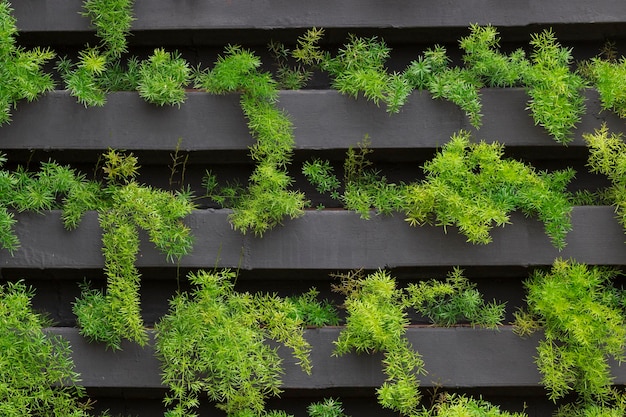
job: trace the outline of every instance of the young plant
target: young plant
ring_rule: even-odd
[[[55,54],[49,49],[35,48],[30,51],[16,45],[17,28],[15,19],[12,14],[12,9],[8,0],[0,0],[0,77],[1,81],[0,86],[0,125],[10,122],[12,108],[16,106],[17,102],[23,99],[33,101],[41,94],[54,89],[54,82],[50,74],[44,73],[43,68],[46,62],[54,58]]]
[[[325,401],[310,404],[307,408],[307,410],[309,417],[347,417],[344,413],[343,407],[341,402],[332,398],[327,398],[323,400]]]
[[[28,211],[40,211],[56,209],[63,209],[62,215],[65,227],[69,229],[75,228],[86,211],[96,209],[100,201],[100,188],[97,183],[85,180],[85,176],[66,166],[61,166],[52,161],[41,164],[39,171],[29,171],[22,167],[18,167],[15,171],[0,170],[0,247],[8,250],[12,253],[19,248],[19,241],[13,230],[13,226],[16,222],[12,209],[19,212]],[[0,154],[0,167],[6,162],[5,156]]]
[[[294,143],[293,126],[285,113],[277,108],[276,104],[278,93],[276,83],[269,74],[259,70],[262,61],[252,53],[237,46],[228,46],[225,56],[220,57],[212,70],[197,74],[197,87],[202,88],[211,93],[222,94],[237,92],[241,94],[240,104],[247,119],[250,131],[258,142],[250,148],[250,156],[257,164],[251,176],[247,190],[218,189],[215,177],[208,173],[204,181],[207,186],[207,194],[218,201],[233,202],[233,211],[230,220],[234,228],[244,233],[252,231],[258,236],[281,223],[284,217],[296,218],[302,215],[306,202],[303,193],[289,190],[292,180],[287,171],[287,167],[291,161]],[[224,199],[224,195],[229,195],[233,197]]]
[[[546,232],[556,247],[562,249],[565,245],[565,236],[571,228],[570,220],[571,204],[569,195],[564,189],[575,173],[570,169],[551,173],[539,172],[521,162],[504,158],[504,148],[502,144],[472,143],[470,132],[462,131],[452,136],[433,159],[424,163],[425,180],[407,184],[388,183],[383,175],[370,167],[371,163],[365,156],[372,151],[363,146],[358,150],[349,149],[344,166],[344,194],[340,197],[347,208],[359,212],[363,218],[368,218],[373,208],[381,213],[402,212],[412,226],[433,222],[444,227],[455,226],[466,236],[469,242],[484,244],[491,242],[490,230],[494,225],[501,226],[509,223],[509,213],[519,209],[528,215],[536,215],[545,225]],[[336,177],[328,165],[315,161],[304,173],[321,191],[320,184],[329,184],[334,190]]]
[[[89,403],[81,400],[85,395],[84,388],[78,385],[79,376],[74,370],[69,343],[61,337],[46,333],[44,329],[51,324],[45,318],[33,310],[31,303],[34,292],[21,281],[16,283],[7,283],[0,286],[0,348],[2,352],[0,358],[0,415],[8,417],[28,417],[44,416],[75,417],[88,416]]]
[[[623,359],[626,342],[626,322],[624,318],[624,292],[612,286],[612,279],[618,275],[618,271],[614,269],[587,266],[576,262],[556,259],[550,271],[536,271],[526,283],[528,311],[516,314],[518,333],[527,334],[523,330],[542,327],[546,336],[538,345],[536,363],[543,377],[542,382],[548,390],[549,399],[557,400],[572,392],[576,393],[583,405],[603,405],[613,399],[612,379],[607,357],[612,357],[619,361]]]
[[[484,400],[471,398],[464,395],[450,394],[443,394],[438,399],[433,408],[421,415],[424,417],[459,417],[463,416],[482,417],[526,417],[525,413],[513,413],[502,411],[496,406]]]
[[[86,106],[103,106],[106,101],[106,96],[109,92],[122,90],[129,91],[136,90],[148,102],[159,105],[180,105],[186,99],[185,88],[190,80],[190,70],[188,64],[177,52],[170,53],[158,47],[148,59],[140,63],[136,57],[130,57],[124,65],[121,57],[128,52],[127,38],[130,33],[134,0],[84,0],[84,16],[90,18],[96,29],[96,35],[101,41],[98,47],[88,47],[79,53],[78,62],[74,63],[65,57],[57,63],[57,68],[70,93]]]
[[[626,144],[623,142],[621,134],[610,133],[606,125],[605,123],[601,128],[596,130],[593,134],[584,134],[583,137],[589,148],[589,157],[588,162],[591,172],[603,174],[607,176],[613,185],[606,191],[610,200],[612,200],[617,212],[620,223],[626,228],[626,168]]]
[[[407,296],[406,301],[407,306],[414,308],[417,312],[429,318],[433,323],[443,326],[450,326],[465,321],[471,324],[493,329],[501,325],[505,314],[505,304],[499,304],[494,301],[488,304],[484,301],[480,292],[476,289],[476,285],[463,276],[463,270],[456,268],[447,275],[445,282],[436,279],[409,284],[406,289]]]
[[[290,297],[289,301],[293,303],[295,308],[293,318],[297,319],[306,325],[316,327],[331,326],[335,326],[339,324],[339,317],[337,311],[328,300],[318,301],[319,292],[315,288],[311,288],[309,291],[294,297]]]
[[[571,71],[572,55],[570,49],[560,46],[552,30],[546,30],[532,36],[530,43],[533,49],[531,56],[531,64],[523,74],[524,83],[531,98],[529,106],[536,124],[542,125],[557,142],[568,144],[572,139],[572,130],[579,121],[585,110],[584,99],[582,91],[586,85],[582,77]]]
[[[612,111],[622,118],[626,118],[626,79],[626,58],[622,57],[618,60],[615,55],[614,51],[610,49],[612,45],[608,45],[605,49],[606,54],[606,58],[598,57],[592,59],[583,65],[585,74],[599,93],[603,109]]]
[[[155,49],[153,55],[139,65],[139,77],[137,89],[140,96],[148,102],[162,106],[166,104],[171,105],[180,105],[185,101],[186,97],[185,88],[190,80],[190,69],[188,63],[177,53],[171,53],[167,52],[163,49]]]
[[[139,228],[148,232],[149,240],[161,251],[165,253],[168,261],[175,262],[190,251],[192,240],[189,228],[180,221],[194,209],[189,195],[182,193],[174,194],[138,184],[134,179],[138,170],[136,158],[131,155],[124,155],[112,150],[105,154],[105,171],[109,185],[103,190],[106,199],[98,209],[100,226],[103,231],[102,241],[107,281],[107,293],[84,286],[81,298],[75,301],[74,310],[82,334],[90,339],[106,343],[109,348],[120,349],[121,339],[128,339],[143,345],[147,339],[141,315],[139,294],[140,274],[134,264],[139,250]]]
[[[445,227],[454,225],[473,243],[487,244],[492,240],[489,232],[493,225],[502,226],[509,223],[509,213],[519,209],[527,215],[535,215],[544,223],[546,232],[556,247],[562,249],[565,245],[565,236],[571,228],[570,219],[571,205],[565,187],[574,175],[574,171],[570,169],[551,173],[537,172],[530,166],[515,160],[503,158],[504,148],[502,144],[472,143],[470,132],[462,131],[453,136],[435,157],[423,165],[426,177],[423,182],[409,185],[406,192],[404,208],[409,224],[422,224],[434,218],[436,223]]]
[[[266,342],[271,339],[283,344],[291,349],[305,372],[310,373],[309,346],[303,336],[303,322],[297,317],[295,305],[291,301],[271,295],[240,293],[234,291],[235,272],[224,270],[217,272],[198,271],[189,275],[189,280],[196,287],[191,294],[180,293],[170,301],[170,312],[156,326],[156,352],[162,364],[162,381],[171,389],[164,402],[171,409],[165,414],[169,417],[193,416],[198,404],[199,395],[203,392],[230,416],[264,416],[265,398],[280,394],[281,359],[275,348],[271,348]]]
[[[342,283],[336,288],[346,296],[345,307],[347,312],[346,325],[335,342],[335,355],[342,355],[354,350],[359,353],[383,352],[383,370],[387,377],[383,385],[377,389],[378,402],[384,407],[405,415],[414,415],[418,413],[421,398],[418,375],[425,373],[423,361],[419,353],[415,351],[404,335],[409,322],[402,299],[402,291],[396,288],[395,280],[385,271],[378,271],[365,277],[358,273],[353,273],[342,277]]]

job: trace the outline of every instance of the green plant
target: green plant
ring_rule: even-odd
[[[108,92],[124,90],[130,91],[135,90],[148,102],[158,105],[180,105],[186,98],[185,89],[190,80],[191,71],[187,63],[178,52],[168,52],[158,47],[147,60],[141,62],[135,57],[129,57],[124,65],[122,58],[128,51],[127,38],[130,33],[134,0],[84,0],[84,16],[90,18],[96,29],[96,35],[100,40],[100,45],[96,47],[87,47],[79,53],[78,62],[74,63],[67,58],[61,58],[57,64],[57,69],[71,94],[86,106],[103,106],[106,102],[106,96]]]
[[[31,303],[34,291],[21,282],[7,283],[0,287],[0,356],[0,411],[0,415],[8,417],[41,416],[76,417],[88,415],[89,403],[80,400],[85,394],[84,388],[78,385],[79,376],[74,370],[69,343],[61,337],[46,333],[44,328],[50,325],[49,321],[33,310]]]
[[[107,57],[117,59],[127,52],[127,38],[130,33],[131,24],[134,19],[132,16],[134,0],[85,0],[83,4],[84,11],[83,15],[91,19],[92,23],[95,27],[97,36],[101,41],[102,49],[106,51]]]
[[[524,335],[538,326],[544,329],[545,338],[538,344],[536,363],[542,375],[542,382],[548,390],[549,398],[556,400],[571,392],[576,392],[584,405],[604,405],[613,395],[608,356],[622,361],[626,344],[626,323],[624,319],[624,292],[612,286],[612,279],[618,275],[618,271],[614,269],[588,266],[572,261],[556,259],[550,271],[536,271],[526,282],[528,311],[516,313],[517,332]]]
[[[170,301],[170,312],[156,326],[156,352],[162,363],[162,381],[171,389],[164,403],[172,407],[166,416],[194,416],[193,410],[198,407],[198,395],[203,392],[230,416],[264,416],[265,398],[280,393],[281,360],[276,349],[265,344],[268,338],[290,347],[305,372],[310,373],[311,365],[308,356],[310,348],[303,336],[302,321],[297,316],[294,304],[290,301],[273,295],[238,293],[234,291],[234,273],[228,270],[214,272],[201,271],[189,275],[189,280],[196,287],[191,294],[180,293]]]
[[[320,62],[324,57],[324,52],[321,51],[319,44],[324,34],[323,29],[311,28],[302,35],[298,37],[296,45],[293,50],[288,49],[283,43],[273,41],[267,46],[274,59],[276,68],[276,78],[279,88],[294,90],[304,88],[313,75],[313,69],[318,67]]]
[[[323,400],[325,401],[310,404],[307,408],[308,413],[310,417],[347,417],[343,411],[342,403],[338,400],[332,398],[328,398]]]
[[[289,298],[289,301],[293,303],[295,308],[292,316],[307,325],[316,327],[331,326],[335,326],[339,324],[339,317],[337,312],[333,305],[328,301],[324,300],[320,302],[317,298],[320,293],[314,288],[311,289],[305,293]]]
[[[504,319],[505,305],[494,302],[486,304],[483,299],[475,284],[464,277],[462,269],[456,268],[447,275],[445,282],[436,279],[409,284],[406,289],[407,297],[406,304],[427,317],[436,324],[444,326],[450,326],[463,321],[467,321],[471,324],[494,329],[501,325]]]
[[[607,176],[612,184],[606,192],[608,200],[612,201],[616,208],[618,215],[618,219],[624,228],[626,228],[626,158],[625,154],[626,150],[626,146],[622,139],[621,134],[610,133],[606,125],[604,123],[600,129],[596,129],[593,134],[584,134],[583,137],[588,146],[589,150],[588,166],[590,167],[591,172],[603,174]]]
[[[530,166],[518,161],[504,158],[504,148],[502,144],[472,143],[470,132],[462,131],[453,136],[432,159],[424,164],[425,180],[407,184],[389,183],[379,172],[371,168],[371,162],[365,157],[372,151],[362,145],[359,150],[349,149],[344,166],[344,194],[340,197],[347,208],[359,212],[363,218],[368,218],[373,208],[384,214],[396,211],[404,213],[409,224],[416,225],[433,222],[444,227],[455,226],[466,236],[469,242],[485,244],[491,241],[490,230],[494,225],[501,226],[509,223],[509,213],[519,209],[528,215],[536,215],[544,223],[547,234],[558,249],[565,247],[565,236],[571,228],[570,219],[571,205],[570,196],[564,189],[575,173],[571,168],[551,173],[537,172]],[[316,171],[307,170],[303,173],[316,185],[321,181],[332,184],[327,178],[336,178],[329,166],[313,162]]]
[[[426,179],[421,183],[409,185],[404,209],[410,224],[421,224],[428,221],[432,215],[440,226],[454,225],[474,243],[487,243],[491,241],[489,231],[493,224],[501,226],[509,222],[509,213],[520,208],[526,215],[536,215],[544,223],[547,234],[558,249],[565,247],[565,236],[571,228],[570,219],[571,205],[565,187],[574,175],[574,171],[570,169],[551,173],[537,172],[530,166],[518,161],[504,158],[504,146],[497,143],[471,143],[469,132],[461,131],[452,138],[433,159],[424,164]]]
[[[531,56],[531,64],[524,73],[523,78],[528,93],[531,98],[528,106],[532,113],[536,124],[543,126],[558,142],[566,144],[572,140],[571,132],[585,110],[584,101],[582,90],[586,85],[582,77],[571,71],[572,55],[570,49],[562,47],[556,40],[554,33],[550,30],[546,30],[532,36],[530,43],[533,49]]]
[[[377,389],[378,402],[384,407],[406,415],[413,415],[418,412],[421,395],[419,391],[419,382],[417,375],[425,373],[423,359],[412,347],[405,336],[406,328],[409,322],[402,300],[402,291],[396,288],[395,280],[385,271],[378,271],[365,277],[358,273],[354,273],[343,276],[341,284],[336,288],[346,296],[345,307],[347,312],[346,325],[335,342],[335,355],[342,355],[354,350],[358,352],[383,352],[383,370],[387,377],[383,385]]]
[[[0,86],[0,125],[10,121],[12,108],[14,108],[19,100],[25,99],[32,102],[41,94],[54,89],[54,82],[51,75],[43,72],[43,67],[47,61],[53,59],[55,55],[49,48],[36,48],[29,50],[24,49],[16,44],[17,29],[10,2],[6,0],[1,0],[0,5],[0,78],[2,82]]]
[[[143,344],[148,340],[141,317],[139,296],[140,274],[134,264],[139,250],[139,229],[147,231],[150,240],[161,251],[165,253],[168,261],[174,262],[190,251],[192,240],[188,227],[180,221],[194,209],[187,193],[174,194],[138,184],[134,179],[138,169],[136,157],[111,150],[105,156],[104,170],[109,184],[102,190],[106,198],[98,208],[100,226],[103,231],[102,241],[107,281],[107,294],[84,285],[81,298],[75,301],[74,310],[83,335],[93,340],[103,342],[113,349],[120,349],[121,340],[125,338]]]
[[[187,62],[179,56],[181,54],[167,52],[163,49],[155,49],[153,55],[139,65],[139,76],[137,89],[140,96],[144,98],[148,102],[162,106],[166,104],[171,105],[179,105],[184,102],[186,97],[185,88],[190,80],[190,69]]]
[[[198,73],[196,79],[196,86],[212,93],[221,94],[236,92],[241,93],[240,105],[248,121],[248,127],[258,141],[250,149],[250,156],[257,164],[250,178],[247,190],[235,189],[228,187],[220,189],[214,176],[208,171],[204,181],[208,195],[220,203],[232,205],[233,212],[230,218],[234,228],[244,233],[250,230],[259,235],[279,224],[284,217],[296,218],[302,215],[306,203],[303,193],[289,190],[292,180],[287,171],[287,167],[291,161],[294,142],[292,124],[284,112],[279,110],[276,105],[278,91],[276,85],[270,74],[259,70],[262,61],[252,53],[237,46],[228,46],[225,56],[220,57],[212,70]]]
[[[339,276],[342,282],[334,288],[346,296],[345,307],[347,312],[346,325],[337,339],[334,354],[341,355],[353,350],[357,352],[383,352],[383,370],[387,376],[386,381],[377,391],[379,401],[382,406],[398,412],[403,415],[415,416],[424,411],[420,404],[421,397],[417,375],[424,373],[424,364],[419,353],[415,351],[405,337],[406,327],[409,323],[407,309],[413,308],[432,316],[433,320],[449,325],[457,323],[459,319],[469,319],[473,324],[495,327],[502,318],[504,306],[496,303],[485,305],[480,294],[474,288],[462,275],[460,270],[456,269],[449,276],[445,283],[433,280],[409,285],[405,290],[397,289],[395,281],[388,272],[380,271],[364,276],[360,271]]]
[[[50,161],[41,164],[39,171],[30,171],[20,166],[14,171],[0,170],[0,246],[12,253],[19,248],[19,240],[13,231],[13,227],[16,221],[10,208],[19,212],[28,211],[41,211],[55,209],[62,209],[64,225],[69,229],[75,228],[86,211],[95,209],[98,205],[100,200],[100,189],[97,183],[85,180],[85,176],[66,166],[61,166],[54,162]],[[6,157],[0,153],[0,167],[6,163]]]
[[[440,396],[433,408],[424,413],[422,417],[459,417],[463,416],[480,417],[526,417],[525,413],[510,413],[505,411],[501,411],[498,407],[482,399],[475,399],[464,395],[450,394],[447,393]]]

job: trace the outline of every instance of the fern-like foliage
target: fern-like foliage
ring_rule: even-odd
[[[236,46],[228,46],[225,55],[219,58],[213,69],[197,74],[197,87],[202,88],[211,93],[222,94],[237,92],[241,94],[240,104],[247,119],[250,131],[257,141],[250,149],[250,156],[257,164],[250,178],[247,190],[241,192],[215,187],[217,183],[216,179],[210,175],[204,182],[211,185],[207,190],[208,195],[219,201],[225,201],[221,196],[232,194],[233,198],[225,200],[233,204],[233,212],[230,218],[234,228],[244,233],[251,231],[259,235],[281,223],[284,217],[296,218],[302,215],[306,202],[303,193],[289,190],[292,180],[287,171],[292,156],[294,141],[292,124],[285,113],[276,107],[278,92],[276,85],[270,74],[259,70],[261,63],[260,59],[251,52]]]
[[[414,308],[417,312],[424,315],[437,325],[449,326],[465,321],[471,324],[494,329],[501,325],[505,315],[505,305],[497,302],[485,303],[481,293],[476,289],[476,285],[463,276],[463,271],[456,267],[447,277],[445,281],[435,280],[421,281],[417,283],[411,283],[406,289],[407,296],[406,301],[407,306]]]
[[[339,324],[339,317],[336,309],[328,300],[318,301],[319,292],[314,288],[312,288],[305,293],[292,297],[289,300],[295,305],[294,316],[306,325],[316,327],[331,326],[335,326]]]
[[[563,47],[558,43],[554,34],[551,30],[546,30],[532,36],[530,44],[533,49],[531,56],[531,64],[524,73],[524,83],[531,98],[528,106],[532,113],[535,123],[544,127],[553,138],[558,142],[566,144],[572,140],[572,130],[579,121],[585,110],[584,99],[582,91],[586,84],[581,76],[571,71],[572,55],[570,49]]]
[[[462,416],[509,417],[526,417],[525,413],[512,413],[500,410],[500,408],[482,399],[476,399],[463,395],[445,393],[438,397],[437,401],[433,407],[422,414],[423,417],[458,417]]]
[[[432,159],[424,164],[425,180],[407,184],[389,183],[384,176],[370,166],[366,155],[372,151],[364,144],[358,149],[349,149],[344,166],[344,194],[339,196],[346,208],[357,211],[365,218],[369,217],[373,208],[383,215],[397,211],[406,215],[407,222],[414,226],[432,222],[443,227],[456,226],[469,242],[483,244],[491,242],[490,230],[495,226],[503,226],[510,221],[510,213],[518,209],[529,215],[535,215],[544,223],[546,232],[556,247],[562,249],[565,245],[565,236],[571,228],[570,216],[572,203],[565,187],[574,175],[572,168],[551,173],[537,172],[530,166],[518,161],[504,158],[504,148],[502,144],[473,143],[470,132],[462,131],[453,136]],[[328,185],[337,196],[336,177],[329,164],[314,160],[303,173],[321,191],[320,185]]]
[[[619,61],[611,61],[599,58],[592,59],[588,67],[588,73],[592,83],[599,93],[603,109],[612,111],[622,118],[626,118],[626,58],[622,57]]]
[[[11,3],[7,0],[1,0],[0,5],[0,77],[1,81],[0,86],[0,125],[10,121],[12,110],[21,99],[32,101],[45,92],[53,90],[55,84],[51,75],[44,72],[43,68],[47,61],[53,59],[55,55],[49,48],[36,48],[29,50],[19,47],[16,43],[17,28],[15,19],[12,14]]]
[[[307,410],[309,417],[347,417],[344,412],[342,404],[340,401],[332,398],[327,398],[322,401],[310,404],[307,408]]]
[[[134,0],[85,0],[83,4],[83,15],[91,19],[92,23],[95,27],[97,36],[101,41],[103,50],[105,50],[108,57],[117,59],[128,51],[127,38],[130,33],[131,24],[134,19],[132,16]]]
[[[612,279],[619,273],[613,269],[587,266],[576,262],[556,259],[550,271],[537,271],[526,281],[528,312],[517,317],[522,322],[519,328],[528,328],[524,321],[534,320],[544,329],[545,337],[538,346],[536,362],[543,377],[542,382],[548,390],[550,399],[556,400],[571,392],[576,392],[585,405],[602,405],[613,398],[612,381],[607,356],[623,361],[626,342],[626,323],[624,319],[624,292],[612,286]]]
[[[173,53],[167,52],[163,49],[157,48],[149,58],[141,63],[139,69],[139,76],[137,88],[139,95],[148,102],[162,106],[165,105],[180,105],[185,101],[186,97],[185,88],[190,81],[191,71],[187,62],[176,52]]]
[[[426,176],[425,182],[409,185],[407,189],[405,210],[407,221],[413,224],[422,224],[429,221],[429,217],[433,216],[437,224],[444,226],[456,225],[471,243],[488,243],[492,240],[489,231],[494,225],[501,226],[509,223],[509,213],[519,209],[528,215],[535,215],[544,223],[546,232],[558,249],[565,247],[565,236],[571,228],[570,219],[571,206],[565,187],[574,175],[574,171],[570,169],[551,173],[537,172],[530,166],[515,160],[503,158],[504,147],[500,144],[472,143],[469,132],[461,131],[453,136],[437,155],[423,166]]]
[[[15,221],[12,209],[19,212],[28,211],[40,211],[56,209],[62,209],[65,228],[72,229],[78,225],[84,213],[89,210],[94,210],[99,206],[101,199],[101,191],[99,185],[92,181],[87,181],[84,175],[76,173],[74,169],[51,162],[42,163],[39,171],[30,171],[20,166],[14,171],[0,170],[0,247],[9,250],[11,253],[19,248],[19,241],[13,230]],[[0,167],[7,161],[4,155],[0,155]]]
[[[608,177],[612,185],[606,192],[608,199],[616,208],[619,222],[626,228],[626,157],[626,145],[622,139],[622,135],[609,132],[608,127],[604,123],[601,128],[597,129],[593,134],[584,134],[583,137],[589,148],[589,157],[588,162],[591,172],[603,174]]]
[[[147,339],[141,315],[139,290],[140,284],[140,274],[134,264],[139,251],[139,229],[146,231],[151,242],[173,263],[191,250],[192,242],[189,228],[180,221],[194,209],[189,195],[182,193],[174,194],[138,184],[134,178],[137,172],[136,158],[131,155],[124,155],[112,150],[105,154],[106,161],[104,168],[109,182],[104,191],[106,198],[98,208],[100,225],[103,231],[103,251],[107,281],[107,293],[84,286],[82,295],[73,306],[82,334],[90,339],[106,343],[109,348],[119,349],[122,339],[128,339],[144,345]]]
[[[395,281],[386,271],[379,271],[366,276],[356,273],[343,276],[340,289],[346,296],[345,307],[347,312],[346,325],[335,343],[335,355],[342,355],[354,350],[358,352],[383,352],[383,369],[387,377],[383,385],[377,389],[379,403],[384,407],[406,415],[415,415],[419,410],[420,398],[418,374],[424,374],[424,363],[419,353],[415,351],[405,337],[406,327],[409,322],[402,300],[402,291],[397,289]]]
[[[74,370],[69,343],[61,337],[45,333],[44,328],[51,325],[46,319],[34,311],[31,302],[34,292],[22,282],[4,284],[0,286],[0,348],[2,352],[0,358],[0,415],[8,417],[33,417],[46,415],[64,417],[75,417],[88,416],[89,403],[81,400],[85,395],[84,388],[78,385],[79,376]]]
[[[60,59],[57,64],[57,68],[67,88],[73,96],[77,97],[78,102],[86,106],[104,106],[107,94],[112,91],[136,91],[148,102],[159,105],[179,105],[184,102],[186,97],[185,90],[190,80],[191,71],[187,63],[178,52],[168,52],[158,47],[148,59],[140,63],[136,57],[130,57],[124,62],[123,57],[128,51],[127,37],[130,33],[134,0],[85,0],[83,16],[90,18],[96,30],[96,35],[101,41],[97,47],[87,47],[79,53],[78,62],[73,62],[67,58]]]
[[[171,389],[164,402],[171,409],[165,414],[169,417],[193,416],[193,410],[197,408],[199,395],[203,392],[229,415],[264,416],[265,398],[280,394],[281,360],[275,349],[266,344],[267,339],[275,340],[291,348],[304,371],[310,372],[311,366],[308,355],[310,348],[303,336],[302,321],[296,317],[294,304],[288,300],[272,295],[240,293],[234,291],[234,273],[227,270],[216,272],[200,271],[189,275],[189,280],[196,287],[191,294],[181,293],[170,301],[170,312],[156,326],[156,352],[162,364],[162,382]],[[285,415],[277,412],[270,415]]]

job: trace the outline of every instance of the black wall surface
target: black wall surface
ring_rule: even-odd
[[[332,272],[363,268],[369,271],[387,267],[402,283],[443,276],[455,266],[460,266],[488,297],[507,302],[508,318],[524,301],[522,282],[536,268],[547,268],[558,256],[596,265],[626,266],[626,238],[610,207],[576,207],[566,249],[559,253],[544,234],[542,223],[515,213],[511,225],[493,230],[494,242],[486,246],[473,246],[454,230],[433,227],[409,228],[400,216],[376,216],[366,222],[315,192],[299,174],[302,162],[312,157],[329,158],[339,166],[347,149],[369,135],[376,165],[392,180],[414,180],[419,174],[421,165],[459,129],[473,129],[475,138],[506,143],[506,154],[549,170],[572,166],[579,172],[571,190],[594,189],[606,185],[605,177],[588,173],[583,135],[606,122],[612,131],[626,131],[625,121],[601,109],[596,91],[587,91],[587,110],[569,147],[560,146],[533,122],[526,108],[527,94],[521,89],[487,89],[483,91],[483,126],[477,132],[454,104],[433,99],[426,93],[414,93],[400,113],[393,116],[368,101],[343,96],[329,88],[328,79],[318,73],[306,90],[281,92],[279,102],[295,125],[294,188],[304,190],[313,208],[323,202],[328,210],[310,210],[301,219],[291,220],[260,238],[233,231],[227,220],[228,212],[207,201],[186,220],[196,238],[194,250],[176,267],[145,243],[137,263],[142,272],[142,306],[146,323],[151,325],[167,312],[167,301],[179,288],[186,289],[185,272],[213,266],[239,268],[238,289],[291,295],[315,286],[324,296],[341,301],[330,289]],[[622,0],[554,0],[550,1],[468,0],[377,1],[349,0],[264,0],[220,1],[136,0],[131,52],[143,57],[157,47],[177,48],[191,64],[209,68],[227,44],[241,44],[258,52],[272,68],[265,45],[272,39],[290,43],[312,26],[326,28],[326,48],[340,47],[348,33],[382,36],[393,49],[390,69],[400,69],[435,43],[445,44],[453,57],[460,58],[456,42],[471,23],[492,24],[501,30],[503,50],[527,45],[531,34],[552,26],[560,42],[572,48],[578,60],[596,55],[606,40],[613,40],[622,54],[626,45],[626,3]],[[235,95],[217,97],[192,90],[181,107],[154,107],[130,92],[112,93],[103,108],[85,108],[64,90],[49,93],[32,103],[19,103],[10,124],[0,128],[0,147],[12,163],[36,163],[50,158],[92,173],[100,153],[110,148],[132,151],[140,158],[142,182],[172,189],[186,185],[199,192],[202,173],[211,168],[221,179],[245,181],[253,167],[247,151],[253,141]],[[0,272],[5,280],[24,278],[37,289],[35,307],[47,312],[59,326],[49,331],[66,336],[72,343],[76,365],[98,408],[139,417],[161,415],[164,391],[151,345],[144,349],[128,343],[121,352],[106,351],[103,346],[87,343],[76,331],[71,305],[85,278],[104,286],[100,234],[96,213],[90,213],[76,231],[64,231],[58,212],[18,214],[17,231],[23,247],[14,254],[0,253]],[[466,328],[439,329],[415,325],[408,332],[410,340],[423,355],[429,373],[421,379],[427,399],[443,389],[480,395],[509,410],[524,411],[531,416],[549,416],[555,406],[545,397],[533,359],[538,338],[520,339],[506,325],[498,332]],[[313,345],[313,376],[307,377],[285,356],[284,395],[268,405],[303,417],[308,403],[329,396],[342,399],[351,416],[392,416],[375,402],[374,389],[383,382],[379,355],[330,357],[339,328],[306,330]],[[19,42],[25,46],[50,46],[60,54],[75,56],[85,43],[97,43],[87,19],[80,16],[80,0],[15,0],[13,6],[20,31]],[[170,182],[170,167],[177,145],[188,159],[185,178]],[[615,365],[616,384],[626,384],[626,370]],[[200,416],[221,415],[209,404],[202,404]]]

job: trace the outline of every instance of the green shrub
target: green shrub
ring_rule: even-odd
[[[31,303],[34,292],[25,286],[23,282],[0,285],[0,351],[0,405],[0,415],[8,417],[42,416],[79,417],[88,415],[89,403],[81,400],[85,395],[84,388],[78,385],[79,376],[74,370],[69,343],[61,337],[48,334],[43,330],[51,323],[42,316],[34,312]]]
[[[612,279],[619,273],[613,269],[587,266],[576,262],[556,259],[550,271],[536,271],[526,283],[528,311],[517,313],[516,320],[518,333],[525,334],[536,328],[543,328],[545,336],[537,348],[536,363],[542,375],[542,382],[547,389],[549,398],[556,400],[574,391],[585,405],[603,405],[613,397],[612,380],[607,357],[623,360],[626,343],[626,323],[624,319],[624,292],[612,286]]]
[[[281,360],[275,348],[271,348],[265,341],[272,339],[290,348],[305,372],[310,373],[309,346],[303,336],[303,322],[297,316],[296,307],[291,301],[272,295],[238,293],[234,291],[234,273],[226,270],[217,272],[200,271],[189,275],[189,280],[196,287],[191,294],[180,293],[170,303],[170,311],[156,326],[156,352],[161,361],[163,383],[171,389],[164,403],[171,408],[167,416],[192,416],[194,409],[198,407],[198,395],[203,392],[229,415],[246,416],[264,415],[265,398],[280,394]]]
[[[17,28],[15,19],[12,14],[12,10],[10,2],[6,0],[0,0],[0,77],[1,81],[0,86],[0,125],[10,122],[12,110],[21,99],[32,101],[45,92],[53,90],[55,85],[52,76],[44,72],[43,68],[46,62],[54,58],[55,54],[47,48],[36,48],[29,50],[19,47],[16,43]]]

